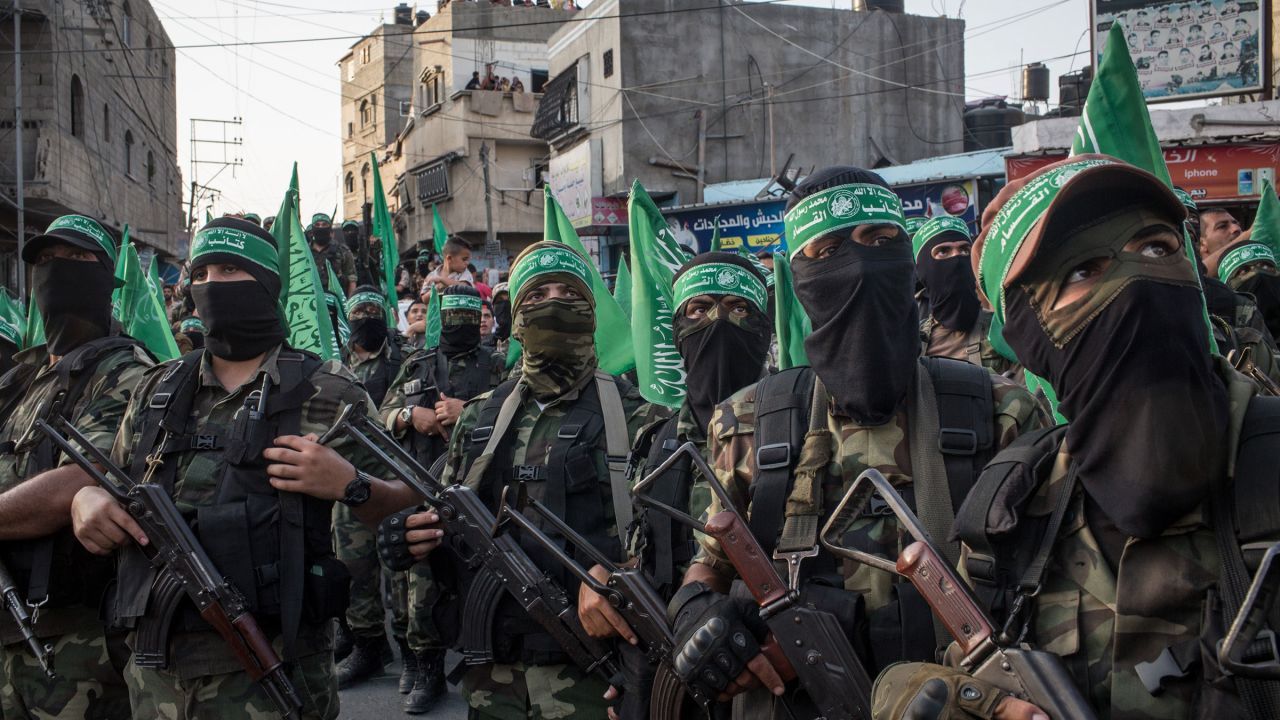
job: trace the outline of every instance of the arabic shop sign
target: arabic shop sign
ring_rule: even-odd
[[[722,250],[735,251],[744,245],[749,252],[785,252],[784,212],[785,200],[768,200],[764,201],[682,210],[663,211],[679,243],[691,247],[700,253],[709,251],[718,217]]]
[[[907,218],[917,217],[928,218],[949,215],[963,219],[976,236],[979,217],[979,205],[976,179],[963,180],[905,186],[894,186],[894,190],[902,200],[903,215]]]

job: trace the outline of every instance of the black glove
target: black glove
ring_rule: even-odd
[[[688,684],[696,685],[711,697],[718,695],[745,670],[748,662],[761,652],[757,637],[767,634],[767,626],[759,614],[759,607],[749,599],[731,597],[718,593],[701,583],[692,583],[681,588],[670,604],[668,614],[674,629],[676,640],[672,656],[672,666],[679,677]]]
[[[377,550],[383,565],[393,572],[400,572],[410,569],[418,560],[410,553],[406,533],[405,524],[408,517],[426,510],[426,506],[414,506],[400,511],[385,518],[378,527],[377,540]]]

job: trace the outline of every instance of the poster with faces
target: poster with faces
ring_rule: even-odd
[[[1263,89],[1264,77],[1261,69],[1269,36],[1264,2],[1259,0],[1092,0],[1093,47],[1096,61],[1100,61],[1112,23],[1120,23],[1146,99],[1150,101],[1177,100],[1254,92]]]

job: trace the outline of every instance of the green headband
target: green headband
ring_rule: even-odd
[[[322,213],[314,213],[311,219],[311,224],[319,222],[325,222],[331,224],[331,218],[328,214]]]
[[[804,198],[784,216],[789,257],[793,257],[808,243],[825,235],[863,225],[891,224],[906,229],[899,197],[889,189],[876,184],[857,183],[833,187]]]
[[[354,294],[345,304],[345,312],[349,315],[353,312],[355,308],[361,305],[370,304],[383,308],[386,299],[381,295],[373,292],[365,291]]]
[[[928,218],[920,216],[906,217],[904,223],[904,227],[907,233],[913,236],[919,229],[923,225],[928,221]]]
[[[1218,278],[1225,283],[1238,270],[1247,264],[1259,261],[1267,261],[1275,267],[1277,263],[1275,253],[1266,245],[1251,242],[1242,245],[1231,250],[1224,254],[1218,265]]]
[[[952,216],[940,216],[928,220],[920,225],[912,237],[914,257],[918,261],[920,253],[928,242],[944,233],[950,232],[962,235],[964,240],[973,241],[968,226],[962,219]]]
[[[762,261],[753,254],[745,254],[744,256],[756,269],[765,279],[766,290],[774,287],[775,279],[773,273],[764,265]]]
[[[753,303],[759,311],[765,309],[767,304],[767,292],[764,283],[752,273],[741,267],[733,264],[712,262],[694,266],[687,270],[676,279],[674,287],[675,308],[678,308],[694,296],[705,294],[718,295],[732,295],[742,297]]]
[[[575,252],[564,246],[547,246],[538,249],[521,258],[511,272],[509,284],[513,297],[518,296],[523,288],[537,276],[560,273],[571,275],[579,280],[586,289],[591,289],[591,271],[585,260]]]
[[[1198,212],[1198,207],[1192,196],[1185,190],[1178,188],[1174,188],[1173,192],[1186,208]]]
[[[1023,242],[1045,213],[1071,178],[1080,172],[1090,168],[1117,164],[1112,159],[1082,159],[1034,177],[1008,199],[986,230],[978,265],[978,283],[994,307],[994,320],[992,328],[992,340],[1003,326],[1005,315],[1003,288],[1004,280]]]
[[[0,317],[0,338],[8,341],[16,346],[21,347],[21,333],[17,326],[7,320],[6,318]]]
[[[353,227],[359,229],[359,223],[353,220],[347,220],[342,223],[342,228]]]
[[[200,319],[192,317],[182,321],[179,327],[181,332],[185,333],[193,330],[202,333],[206,333],[206,328]]]
[[[279,256],[277,248],[268,241],[253,234],[231,227],[222,226],[203,229],[197,232],[191,246],[190,255],[190,266],[195,267],[202,256],[217,253],[231,254],[258,265],[278,276],[279,272]]]
[[[460,294],[446,294],[441,296],[441,311],[455,310],[480,312],[482,308],[482,302],[481,297],[458,293]]]
[[[99,223],[90,218],[80,215],[66,215],[55,219],[47,228],[44,234],[49,234],[58,229],[71,229],[89,236],[100,245],[113,263],[117,262],[118,254],[118,249],[115,243]]]

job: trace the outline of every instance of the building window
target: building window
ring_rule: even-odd
[[[124,167],[126,175],[132,177],[132,158],[134,142],[134,138],[131,131],[127,130],[124,137]]]
[[[73,136],[78,137],[83,137],[84,115],[84,91],[80,78],[73,74],[71,78],[70,89],[70,115],[71,125],[70,129]]]
[[[530,72],[531,79],[529,91],[533,93],[542,93],[549,78],[549,71],[545,70],[533,69]]]
[[[608,49],[603,54],[603,75],[606,79],[613,75],[614,67],[614,62],[613,49]]]
[[[362,190],[364,193],[367,201],[367,196],[369,184],[369,180],[371,169],[369,164],[365,163],[361,169],[360,174],[362,185]]]
[[[371,123],[376,123],[376,109],[378,101],[377,94],[371,95],[369,100],[370,120]]]
[[[442,103],[444,98],[442,93],[443,79],[441,73],[433,71],[425,74],[421,84],[422,98],[422,107],[424,111]]]
[[[352,122],[348,122],[347,127],[347,133],[348,137],[352,137],[354,133],[354,125]]]
[[[348,172],[345,177],[345,194],[352,194],[354,191],[354,176],[352,173]]]
[[[149,184],[154,184],[154,179],[156,171],[154,156],[152,151],[148,149],[146,160],[146,170],[147,180]]]
[[[364,128],[369,124],[369,104],[368,100],[362,100],[360,106],[360,113],[361,127]]]
[[[127,1],[123,3],[121,34],[122,41],[125,47],[131,47],[132,25],[133,20],[129,3]]]
[[[110,126],[110,113],[109,106],[104,102],[102,116],[103,120],[102,124],[101,139],[104,141],[109,143],[111,139]]]

